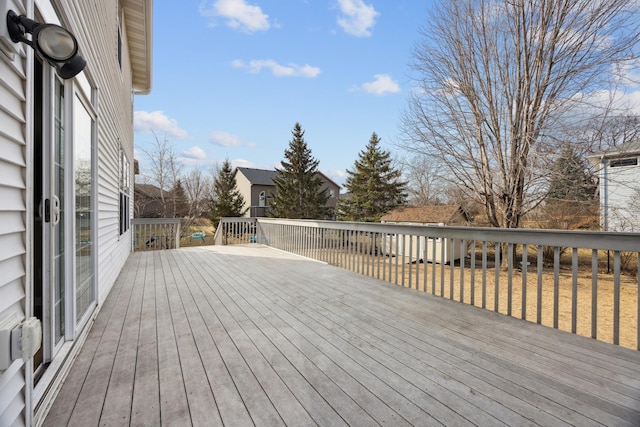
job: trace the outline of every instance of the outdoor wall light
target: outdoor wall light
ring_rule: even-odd
[[[19,16],[10,9],[6,18],[9,35],[14,43],[23,42],[33,48],[37,54],[55,68],[58,75],[64,79],[72,78],[85,68],[86,62],[78,53],[78,44],[74,35],[64,28],[53,24],[42,24],[30,19],[23,15]],[[32,34],[31,41],[25,37],[25,33]]]

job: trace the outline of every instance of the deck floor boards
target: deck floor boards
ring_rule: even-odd
[[[96,319],[85,344],[46,419],[44,426],[73,425],[255,425],[259,426],[350,425],[601,425],[640,426],[640,352],[588,339],[419,292],[258,245],[206,247],[132,254]]]

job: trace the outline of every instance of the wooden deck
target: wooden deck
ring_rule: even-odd
[[[640,353],[428,295],[257,245],[195,248],[132,254],[94,324],[86,342],[46,420],[47,426],[148,425],[302,426],[307,425],[453,425],[640,426]]]

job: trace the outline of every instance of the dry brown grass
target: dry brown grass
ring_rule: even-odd
[[[194,222],[189,228],[190,229],[182,233],[184,237],[181,238],[180,243],[180,247],[187,247],[209,245],[213,245],[214,241],[215,227],[209,218],[197,218]],[[195,232],[205,233],[204,240],[196,237],[191,237]]]

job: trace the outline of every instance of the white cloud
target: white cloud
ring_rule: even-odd
[[[194,146],[182,152],[182,155],[187,158],[194,159],[203,159],[207,158],[205,153],[201,148],[197,146]]]
[[[318,76],[321,72],[320,68],[311,66],[307,64],[303,66],[295,64],[282,65],[273,60],[252,60],[247,63],[244,61],[237,59],[232,62],[232,67],[246,69],[251,73],[257,74],[264,68],[269,69],[275,77],[297,77],[314,78]]]
[[[389,93],[395,93],[400,92],[400,88],[397,82],[392,79],[390,75],[384,74],[375,74],[374,77],[374,81],[370,82],[365,82],[359,87],[352,89],[352,91],[362,90],[368,93],[376,95],[383,95]]]
[[[220,17],[227,20],[227,26],[234,29],[249,33],[253,33],[257,31],[267,31],[270,27],[269,16],[265,14],[259,6],[249,4],[244,0],[215,0],[212,4],[208,5],[206,1],[200,4],[200,14],[206,17]],[[211,25],[215,26],[215,20]]]
[[[239,146],[252,147],[256,144],[252,142],[246,142],[242,140],[239,136],[235,135],[222,131],[216,131],[211,134],[209,140],[217,145],[227,147],[241,147]]]
[[[144,134],[149,134],[154,133],[158,135],[165,135],[180,139],[185,139],[189,136],[187,132],[179,127],[176,120],[166,116],[163,111],[158,110],[153,112],[139,111],[134,112],[134,131]]]
[[[230,161],[233,168],[240,167],[253,168],[257,168],[257,164],[253,162],[243,159],[233,159]]]
[[[338,4],[341,14],[337,19],[338,25],[347,33],[357,37],[366,37],[371,36],[371,30],[375,23],[375,19],[379,14],[372,5],[367,5],[361,0],[338,0]]]

